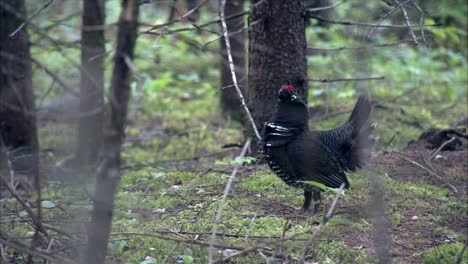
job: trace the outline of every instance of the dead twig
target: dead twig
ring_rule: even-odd
[[[142,233],[132,232],[121,232],[117,233],[112,233],[111,236],[116,236],[120,235],[127,236],[138,236],[149,237],[181,243],[193,244],[208,247],[212,245],[210,243],[195,239],[189,239],[182,237],[180,238],[164,236],[159,234]],[[244,248],[236,246],[220,244],[213,244],[213,247],[221,249],[243,250]]]
[[[193,24],[189,27],[180,28],[163,32],[151,32],[153,31],[147,32],[143,32],[140,34],[147,34],[160,36],[160,35],[176,33],[181,32],[199,30],[210,25],[216,24],[221,22],[221,19],[217,19],[215,20],[209,21],[205,23],[199,25]],[[226,22],[228,20],[237,18],[248,14],[248,10],[240,13],[231,15],[231,16],[225,18]],[[215,34],[219,35],[218,33]]]
[[[467,243],[465,242],[463,247],[461,251],[457,256],[455,263],[456,264],[461,264],[463,259],[463,256],[465,252],[467,247]]]
[[[0,231],[0,244],[13,248],[19,251],[24,252],[32,256],[36,256],[44,259],[53,263],[74,264],[77,263],[72,260],[59,256],[58,255],[49,253],[41,249],[37,248],[33,248],[26,244],[19,241],[13,239],[6,234]]]
[[[248,108],[241,90],[238,84],[231,48],[230,40],[229,38],[229,34],[226,22],[225,13],[226,0],[221,0],[220,11],[221,22],[222,30],[224,36],[224,40],[226,45],[226,51],[228,58],[229,65],[234,86],[237,92],[242,105],[251,124],[256,137],[261,142],[261,137],[258,131],[257,127],[251,114]],[[210,260],[211,262],[211,257]]]
[[[312,12],[316,12],[325,10],[332,9],[344,3],[346,1],[342,1],[326,6],[319,7],[315,8],[311,8],[307,9],[307,12],[312,13]]]
[[[456,194],[458,194],[458,189],[444,178],[435,173],[434,171],[411,159],[402,154],[396,152],[390,151],[392,152],[386,152],[388,153],[395,156],[405,160],[410,163],[422,169],[427,172],[432,176],[443,182],[444,184],[448,186],[451,191]]]
[[[338,200],[344,189],[345,185],[344,182],[340,187],[336,194],[336,195],[330,207],[325,215],[324,215],[322,220],[320,224],[314,228],[312,235],[309,239],[304,245],[301,256],[299,260],[299,263],[304,264],[305,258],[313,243],[316,237],[320,231],[323,227],[332,217],[333,212],[336,206]]]
[[[26,212],[31,219],[34,226],[36,230],[40,231],[42,233],[48,238],[49,238],[49,236],[47,231],[43,225],[40,218],[34,213],[30,207],[13,188],[7,180],[6,180],[2,177],[0,177],[0,182],[1,180],[2,184],[10,193],[20,204]],[[38,206],[40,206],[40,200]]]
[[[219,225],[220,220],[222,215],[225,203],[226,203],[227,197],[231,188],[232,183],[237,173],[238,169],[242,164],[241,163],[237,163],[234,168],[232,172],[226,185],[222,199],[215,219],[211,237],[210,240],[210,245],[209,249],[208,260],[210,264],[213,263],[213,254],[214,246],[213,246],[216,235]],[[242,159],[245,155],[247,151],[250,146],[251,140],[251,138],[248,138],[239,156]],[[223,0],[224,4],[223,6],[222,4],[223,9],[225,5],[225,0]]]
[[[39,9],[28,18],[22,23],[21,23],[19,27],[10,34],[9,37],[12,37],[16,34],[28,23],[38,15],[51,4],[54,0],[50,0],[46,3]]]
[[[314,51],[314,50],[327,52],[332,51],[351,50],[356,50],[373,48],[388,47],[395,46],[407,43],[412,43],[413,39],[406,39],[408,40],[404,40],[396,42],[378,44],[374,44],[362,46],[345,46],[334,48],[329,48],[311,47],[307,47],[308,50]]]
[[[404,6],[404,4],[402,4],[397,0],[393,0],[401,11],[404,17],[405,22],[407,26],[409,32],[412,37],[413,41],[414,44],[417,45],[419,44],[417,40],[417,38],[412,28],[411,22],[406,10]]]
[[[409,26],[407,25],[384,25],[386,24],[380,25],[370,23],[355,21],[350,21],[336,20],[326,19],[318,16],[312,15],[307,16],[311,19],[315,19],[321,22],[332,24],[347,25],[351,25],[367,27],[371,27],[392,28],[406,28]],[[431,24],[423,25],[426,27],[440,26],[442,24],[438,23],[434,23],[436,24]],[[412,27],[420,27],[420,25],[409,25]]]
[[[367,38],[370,38],[373,34],[375,31],[381,24],[385,19],[386,18],[393,13],[396,9],[394,6],[392,9],[380,17],[379,21],[377,22],[376,27],[373,27],[370,31],[367,36]]]
[[[208,0],[204,0],[192,9],[188,11],[183,15],[179,17],[178,18],[162,24],[151,26],[151,28],[143,32],[143,34],[148,33],[156,29],[163,27],[168,26],[181,21],[182,20],[186,18],[195,12],[208,2]]]
[[[445,146],[451,143],[456,140],[456,137],[453,137],[443,143],[440,147],[427,157],[427,161],[430,162]]]
[[[411,2],[416,8],[420,13],[421,14],[420,19],[420,24],[419,22],[421,36],[424,44],[427,47],[425,48],[429,48],[429,46],[426,39],[424,31],[424,19],[425,13],[422,9],[416,2],[412,1]]]
[[[357,81],[378,80],[380,80],[386,78],[383,76],[377,76],[375,77],[360,77],[342,78],[332,78],[334,79],[326,78],[308,78],[309,81],[316,82],[327,83],[334,82],[338,82]]]

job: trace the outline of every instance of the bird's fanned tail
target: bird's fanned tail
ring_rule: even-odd
[[[351,135],[351,140],[352,144],[346,156],[348,157],[349,161],[349,169],[353,172],[356,168],[360,168],[364,166],[366,161],[369,160],[370,155],[373,143],[372,133],[376,125],[370,125],[368,121],[371,110],[371,105],[366,95],[360,95],[350,116],[348,121],[351,125],[352,123],[353,131]]]

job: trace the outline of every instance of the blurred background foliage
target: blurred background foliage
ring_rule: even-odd
[[[375,117],[381,125],[379,131],[386,141],[392,136],[395,125],[390,119],[414,124],[400,129],[410,133],[395,142],[400,147],[424,129],[433,126],[450,126],[466,114],[467,92],[467,28],[466,5],[463,0],[453,1],[417,1],[425,12],[424,23],[441,25],[424,28],[429,48],[424,47],[421,40],[419,46],[406,43],[382,47],[376,45],[399,42],[410,38],[407,29],[379,28],[368,38],[371,27],[351,26],[332,24],[318,25],[317,20],[311,19],[307,32],[308,46],[317,49],[344,48],[339,50],[312,51],[308,59],[310,78],[324,79],[376,76],[384,76],[384,79],[361,82],[332,82],[328,83],[310,82],[309,102],[312,107],[325,104],[327,112],[351,106],[356,95],[356,87],[362,85],[369,90],[375,101],[384,104],[385,116],[376,111]],[[219,25],[215,23],[199,31],[189,23],[176,23],[157,31],[158,35],[141,34],[137,42],[135,65],[137,71],[133,85],[134,94],[132,107],[152,118],[163,119],[172,115],[198,119],[204,119],[203,109],[218,110],[219,78],[219,37],[211,32],[219,32]],[[62,78],[77,94],[79,85],[79,41],[80,31],[79,0],[53,4],[34,20],[40,28],[31,28],[32,56]],[[345,1],[333,10],[331,19],[374,23],[390,9],[381,1]],[[106,35],[107,39],[106,70],[106,88],[109,83],[116,27],[120,6],[118,0],[108,0],[106,4]],[[53,81],[35,66],[34,82],[39,105],[54,102],[54,97],[64,100],[59,88],[47,93]],[[143,4],[140,21],[144,24],[156,25],[166,22],[169,14],[168,1],[154,1],[154,4]],[[217,15],[217,5],[215,0],[206,7],[201,8],[197,24],[212,21]],[[395,14],[382,21],[382,24],[405,24],[401,15]],[[327,121],[312,125],[320,129],[334,124],[346,118],[339,115],[337,121]],[[29,1],[27,6],[30,12],[41,7],[43,1]],[[410,12],[415,24],[419,23],[420,14],[413,7]],[[366,47],[364,56],[360,56],[358,47]],[[141,25],[140,32],[149,28]],[[419,28],[414,29],[420,38]],[[185,29],[175,33],[170,30]]]

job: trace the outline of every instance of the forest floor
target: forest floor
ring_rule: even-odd
[[[250,249],[249,254],[231,258],[230,263],[284,263],[296,263],[306,243],[337,194],[328,192],[323,195],[322,212],[315,214],[298,210],[303,201],[303,191],[286,185],[264,165],[257,165],[251,158],[235,159],[242,147],[221,148],[226,144],[242,142],[241,129],[237,124],[222,121],[218,114],[207,109],[195,111],[186,110],[172,113],[172,118],[141,115],[137,118],[130,118],[123,155],[122,180],[115,201],[114,221],[109,250],[108,263],[207,263],[208,245],[213,225],[227,182],[236,163],[242,163],[228,195],[216,236],[214,258],[219,259]],[[461,250],[467,233],[467,187],[468,153],[466,145],[454,151],[440,151],[429,159],[434,152],[422,140],[406,146],[406,142],[417,133],[399,136],[386,130],[393,125],[389,123],[375,133],[385,133],[386,151],[379,150],[374,160],[375,168],[371,171],[361,171],[348,175],[351,187],[338,201],[332,218],[320,231],[306,255],[307,263],[378,263],[375,239],[382,234],[375,233],[369,197],[370,185],[368,177],[377,177],[382,187],[381,194],[384,198],[384,208],[388,222],[387,231],[392,242],[388,245],[395,263],[452,263]],[[92,188],[77,187],[66,180],[66,171],[50,172],[48,187],[44,189],[43,199],[53,203],[43,210],[43,222],[65,232],[61,233],[52,232],[59,242],[50,244],[51,252],[71,257],[80,246],[88,211],[91,205],[90,195]],[[2,201],[3,208],[15,213],[2,216],[3,224],[16,217],[19,223],[8,225],[10,234],[18,236],[31,236],[30,227],[19,222],[25,215],[14,199]],[[318,128],[330,128],[343,121],[347,117],[342,115],[333,120],[319,123]],[[41,142],[43,147],[63,145],[58,137],[49,137],[48,141]],[[441,177],[456,188],[456,193],[437,176]],[[51,133],[50,127],[41,127],[43,134]],[[468,257],[465,253],[462,263],[467,263]],[[395,148],[391,147],[396,142],[400,145]],[[437,177],[426,170],[432,170]]]

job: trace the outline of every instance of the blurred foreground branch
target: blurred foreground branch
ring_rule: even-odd
[[[258,131],[257,127],[251,114],[248,108],[241,90],[238,84],[232,53],[228,30],[226,22],[225,12],[226,0],[221,0],[220,11],[221,22],[224,39],[226,46],[226,50],[231,73],[234,86],[237,92],[242,105],[251,124],[256,137],[260,142],[261,137]],[[211,257],[210,260],[211,262]]]

